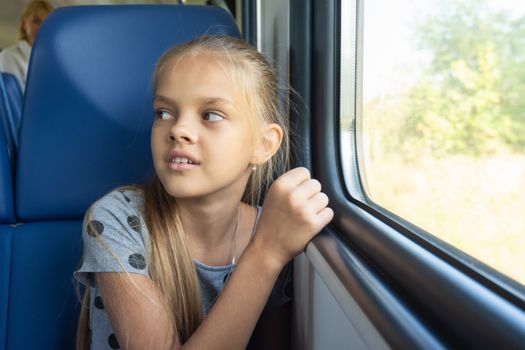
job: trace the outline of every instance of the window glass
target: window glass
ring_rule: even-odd
[[[359,175],[366,201],[377,204],[525,285],[525,1],[500,0],[496,1],[474,0],[364,0],[361,97],[358,93],[357,139]],[[343,138],[351,130],[341,123]],[[343,156],[348,145],[342,142]]]

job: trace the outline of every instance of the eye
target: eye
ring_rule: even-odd
[[[203,118],[205,121],[216,122],[220,121],[224,119],[220,114],[212,112],[206,112],[203,117]]]
[[[166,120],[172,117],[170,113],[166,111],[162,110],[157,110],[155,114],[157,119],[164,120]]]

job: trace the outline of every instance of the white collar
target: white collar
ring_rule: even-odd
[[[29,44],[26,40],[20,40],[18,45],[24,57],[28,60],[30,55],[31,50],[31,46]]]

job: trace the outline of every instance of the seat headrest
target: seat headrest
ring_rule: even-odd
[[[23,221],[63,219],[80,219],[91,202],[118,185],[145,182],[153,173],[150,151],[150,129],[153,118],[151,90],[151,76],[156,62],[163,52],[170,47],[204,34],[221,34],[240,37],[233,16],[221,8],[208,6],[152,5],[106,5],[102,6],[77,6],[57,9],[51,13],[43,24],[33,48],[27,80],[18,152],[16,182],[16,208],[18,218]]]

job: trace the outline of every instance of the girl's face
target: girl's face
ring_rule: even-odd
[[[23,27],[28,39],[30,46],[32,46],[39,30],[41,24],[47,15],[43,13],[34,13],[29,15],[23,19]]]
[[[254,152],[252,136],[245,111],[241,110],[239,90],[213,57],[200,54],[196,56],[188,56],[168,62],[159,80],[154,98],[155,121],[152,128],[151,140],[153,160],[156,172],[166,191],[171,195],[179,199],[190,198],[204,198],[211,195],[219,196],[242,195],[251,171],[250,163]]]

